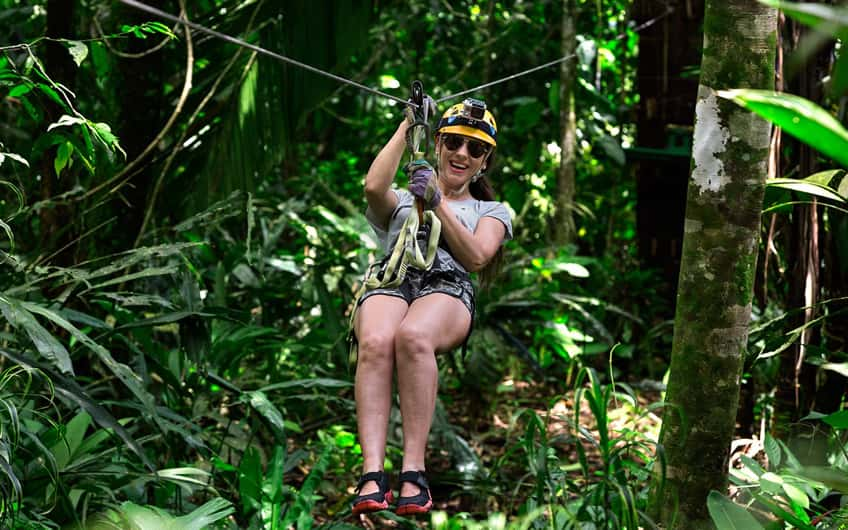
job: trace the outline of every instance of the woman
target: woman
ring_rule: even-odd
[[[438,171],[422,160],[408,165],[409,191],[391,188],[406,146],[405,139],[410,122],[404,120],[373,162],[364,182],[368,206],[366,217],[389,254],[408,215],[418,215],[414,202],[420,199],[441,223],[441,240],[432,266],[427,271],[410,267],[399,287],[370,289],[360,297],[353,327],[359,345],[355,387],[358,428],[364,459],[364,473],[359,482],[352,510],[356,514],[387,509],[393,498],[383,466],[391,399],[393,371],[396,367],[403,427],[403,459],[397,513],[401,515],[427,513],[432,507],[432,499],[424,473],[426,445],[435,406],[438,372],[435,355],[463,345],[471,330],[474,308],[474,292],[468,273],[482,271],[484,277],[499,260],[502,243],[512,236],[511,220],[506,206],[493,200],[493,191],[484,174],[492,164],[497,132],[496,122],[482,101],[470,99],[447,110],[436,127],[435,144]],[[426,243],[427,233],[418,236]]]

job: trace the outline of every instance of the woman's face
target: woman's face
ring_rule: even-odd
[[[446,133],[439,136],[437,146],[437,153],[439,161],[439,175],[447,184],[459,187],[466,184],[479,170],[485,170],[485,165],[491,146],[473,138],[451,133]],[[481,153],[481,147],[486,151]],[[475,158],[474,154],[480,155]],[[474,143],[479,145],[468,145]]]

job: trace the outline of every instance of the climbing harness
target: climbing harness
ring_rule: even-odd
[[[403,99],[309,65],[239,39],[165,12],[135,0],[119,0],[121,3],[164,19],[187,26],[192,29],[202,32],[273,58],[307,70],[316,74],[324,76],[339,82],[353,86],[372,94],[381,96],[418,110],[420,103]],[[436,104],[521,77],[531,73],[563,62],[577,57],[577,54],[570,54],[538,66],[456,93],[435,100]],[[665,12],[642,24],[633,29],[633,33],[638,33],[664,19],[674,12],[675,7],[667,4]],[[620,40],[627,37],[629,33],[621,33],[612,40]]]

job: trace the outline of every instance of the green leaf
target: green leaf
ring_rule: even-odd
[[[589,270],[585,267],[579,264],[570,262],[562,262],[554,264],[553,268],[558,271],[563,271],[574,277],[581,278],[585,278],[590,276]]]
[[[768,493],[775,494],[780,492],[784,483],[783,478],[773,472],[765,472],[760,478],[760,486],[762,490]]]
[[[830,370],[838,373],[845,377],[848,377],[848,363],[825,363],[820,366],[823,369]]]
[[[795,95],[762,90],[736,89],[716,91],[718,96],[729,99],[781,127],[788,133],[822,153],[848,167],[848,133],[834,117],[822,108],[810,101]]]
[[[769,468],[776,469],[780,466],[781,460],[781,452],[780,447],[776,440],[771,435],[766,433],[763,445],[769,462]]]
[[[201,530],[209,527],[214,523],[229,516],[234,510],[230,502],[221,498],[214,498],[190,513],[176,518],[163,509],[156,507],[148,507],[135,504],[129,501],[124,502],[120,507],[113,512],[119,519],[120,528],[131,528],[137,530]],[[115,523],[110,524],[103,527],[111,527]]]
[[[96,123],[89,122],[89,124],[96,137],[110,149],[119,152],[126,158],[126,153],[120,145],[117,137],[112,133],[111,128],[107,123],[100,122]]]
[[[17,300],[0,296],[0,310],[10,324],[25,331],[32,341],[39,353],[47,359],[63,373],[73,374],[73,368],[68,351],[51,333],[47,331],[23,305]]]
[[[85,43],[78,41],[64,41],[70,54],[77,66],[80,66],[87,56],[89,51],[87,46]]]
[[[86,121],[85,119],[68,115],[64,115],[56,122],[51,124],[47,127],[48,132],[53,130],[55,128],[64,126],[85,125]]]
[[[845,170],[835,169],[833,170],[827,170],[815,173],[803,179],[803,181],[829,187],[831,182],[836,176],[841,174],[845,174]]]
[[[598,138],[596,142],[611,159],[620,166],[624,166],[626,162],[626,156],[625,152],[622,148],[620,142],[613,137],[607,134],[604,134]]]
[[[5,162],[5,158],[9,158],[28,167],[30,167],[29,163],[26,159],[19,155],[14,153],[2,152],[4,153],[0,153],[0,167]]]
[[[54,169],[57,177],[60,176],[61,172],[68,164],[74,149],[72,144],[69,142],[64,142],[59,145],[56,156],[54,160]]]
[[[758,0],[764,4],[782,10],[785,14],[801,23],[818,29],[835,37],[839,37],[841,32],[848,28],[848,8],[814,3],[803,3],[783,2],[779,0]]]
[[[171,30],[169,27],[159,22],[147,22],[142,25],[143,30],[149,33],[158,33],[166,35],[172,39],[176,39],[177,37]]]
[[[843,410],[831,414],[821,419],[828,424],[835,428],[840,429],[848,429],[848,410]]]
[[[797,476],[805,479],[819,482],[832,489],[844,494],[848,494],[848,474],[843,470],[828,467],[814,466],[805,466],[793,472]]]
[[[837,191],[840,195],[844,197],[848,197],[848,176],[844,176],[846,177],[843,177],[840,183]]]
[[[246,512],[249,509],[258,509],[261,505],[261,500],[262,466],[258,450],[254,447],[250,445],[245,452],[239,464],[238,482],[239,494]]]
[[[79,413],[68,422],[64,430],[64,435],[51,449],[52,454],[54,455],[56,464],[59,471],[64,471],[82,443],[86,432],[91,423],[91,416],[84,411]]]
[[[708,497],[707,504],[710,515],[718,530],[763,530],[763,526],[744,508],[734,503],[716,491],[711,491]]]
[[[289,388],[293,388],[302,389],[312,387],[335,388],[341,388],[353,386],[351,382],[342,380],[326,378],[316,378],[312,379],[306,379],[289,381],[268,385],[259,389],[264,392]]]
[[[773,178],[766,181],[767,186],[786,189],[809,194],[828,199],[843,203],[848,203],[848,198],[843,197],[830,187],[804,180],[800,180],[785,178]]]
[[[27,82],[25,82],[15,86],[11,89],[7,95],[8,98],[17,98],[24,95],[28,93],[33,89],[33,85]]]
[[[285,443],[285,424],[283,415],[275,405],[270,402],[265,394],[261,391],[251,391],[244,394],[251,407],[261,414],[269,423],[277,438],[280,443]]]
[[[799,506],[804,509],[810,509],[809,497],[799,488],[789,483],[783,483],[782,488],[786,495],[792,502],[795,505]]]

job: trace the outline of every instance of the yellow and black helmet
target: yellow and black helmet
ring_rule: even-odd
[[[472,98],[468,98],[461,103],[451,106],[443,115],[436,127],[436,135],[444,133],[453,133],[475,138],[493,146],[497,145],[496,139],[497,135],[497,125],[493,115],[487,108],[483,101]]]

